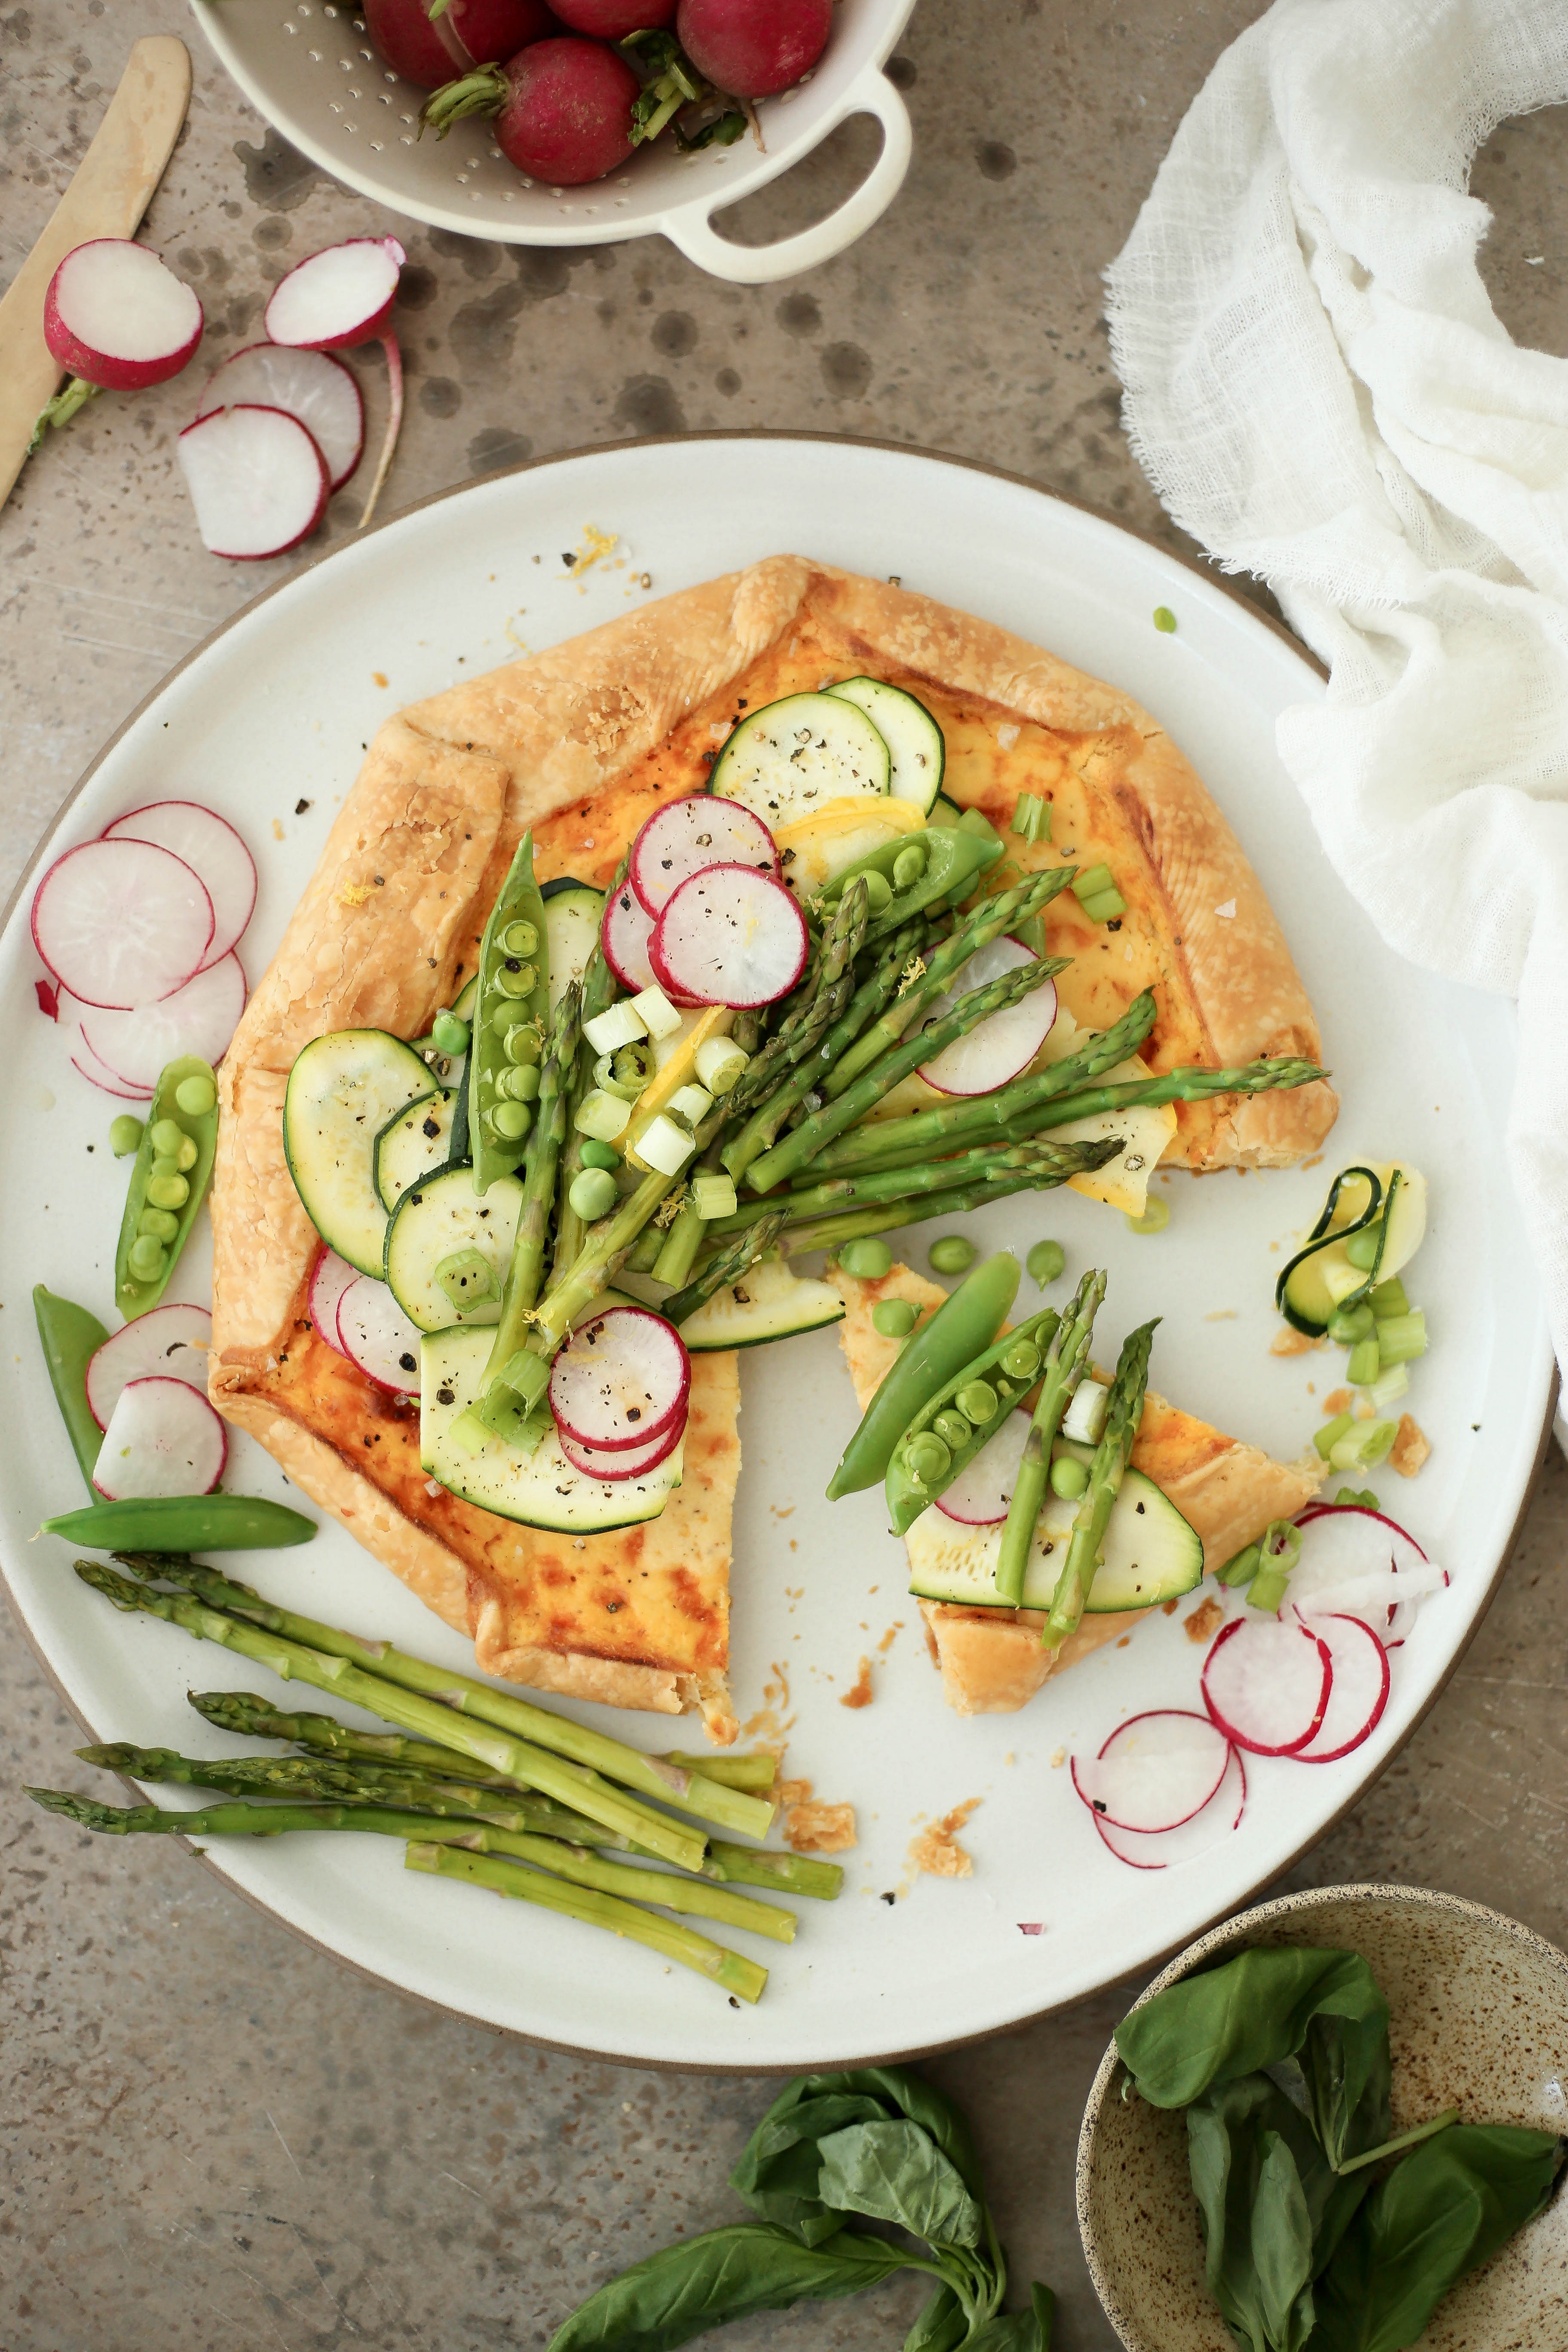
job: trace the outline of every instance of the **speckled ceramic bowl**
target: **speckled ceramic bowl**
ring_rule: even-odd
[[[1476,1904],[1441,1894],[1394,1886],[1351,1885],[1294,1895],[1258,1906],[1198,1939],[1152,1981],[1145,2000],[1199,1967],[1251,1944],[1307,1944],[1354,1949],[1365,1958],[1390,2001],[1394,2129],[1457,2103],[1468,2119],[1568,2129],[1568,1957],[1521,1926]],[[1199,2211],[1190,2187],[1183,2117],[1119,2095],[1122,2070],[1113,2043],[1098,2072],[1086,2109],[1077,2160],[1078,2216],[1086,2257],[1098,2294],[1127,2352],[1235,2352],[1233,2341],[1205,2290]],[[1568,2344],[1568,2195],[1560,2194],[1540,2218],[1447,2298],[1420,2342],[1420,2352],[1562,2352]]]

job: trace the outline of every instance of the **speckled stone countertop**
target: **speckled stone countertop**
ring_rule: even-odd
[[[21,1781],[58,1782],[79,1734],[8,1618],[0,1615],[0,2348],[11,2352],[490,2352],[538,2345],[602,2276],[674,2238],[737,2215],[724,2179],[771,2085],[617,2069],[515,2045],[368,1984],[247,1906],[176,1846],[68,1837],[16,1794]],[[1141,0],[921,0],[893,67],[915,118],[915,161],[900,199],[858,247],[800,280],[752,290],[710,282],[659,240],[569,252],[496,247],[396,220],[324,179],[247,110],[175,0],[1,0],[0,267],[8,279],[68,181],[140,32],[180,32],[196,69],[189,120],[144,230],[203,296],[208,363],[255,337],[267,291],[296,257],[339,236],[398,229],[409,247],[399,322],[412,381],[391,506],[533,455],[658,430],[770,424],[903,439],[999,463],[1177,544],[1124,446],[1100,312],[1100,270],[1120,247],[1179,119],[1220,50],[1261,10],[1250,0],[1159,6]],[[6,888],[80,768],[170,666],[288,565],[226,565],[202,551],[175,472],[173,436],[190,414],[190,382],[89,410],[26,474],[0,520],[0,723],[4,726]],[[1568,1466],[1553,1453],[1502,1591],[1446,1694],[1401,1758],[1286,1883],[1405,1880],[1479,1897],[1561,1941],[1568,1937],[1568,1838],[1561,1733],[1568,1675]],[[1071,2164],[1082,2100],[1124,1998],[1111,1992],[1020,2033],[931,2064],[976,2124],[998,2221],[1019,2276],[1049,2280],[1060,2295],[1059,2352],[1112,2352],[1075,2241]],[[1475,184],[1498,212],[1484,263],[1501,317],[1521,341],[1568,349],[1568,184],[1562,112],[1503,126],[1478,163]],[[725,2352],[896,2345],[921,2297],[899,2284],[876,2296],[732,2328]],[[773,236],[819,215],[866,170],[876,134],[862,122],[743,209],[747,234]],[[333,500],[324,544],[353,529],[353,488]]]

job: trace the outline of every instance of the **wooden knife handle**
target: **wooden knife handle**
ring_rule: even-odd
[[[0,301],[0,501],[9,495],[25,461],[37,416],[59,385],[63,372],[47,350],[43,332],[44,298],[59,261],[77,246],[96,237],[132,236],[168,163],[186,111],[192,79],[190,57],[181,39],[154,35],[136,40],[115,93],[84,158],[35,246]]]

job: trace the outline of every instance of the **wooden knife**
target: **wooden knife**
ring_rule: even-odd
[[[0,300],[0,503],[8,496],[24,464],[38,415],[58,389],[64,373],[47,348],[42,327],[45,293],[55,270],[72,248],[92,238],[133,236],[168,162],[186,112],[192,80],[190,57],[181,39],[155,35],[136,40],[118,88],[83,160],[28,257]]]

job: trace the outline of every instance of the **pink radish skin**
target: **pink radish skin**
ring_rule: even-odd
[[[128,1010],[166,997],[193,979],[205,961],[215,930],[212,900],[196,875],[182,860],[163,847],[133,841],[97,841],[68,850],[47,869],[34,895],[31,920],[34,941],[41,959],[63,987],[85,1006]]]
[[[363,1274],[344,1288],[337,1306],[338,1349],[373,1382],[394,1392],[418,1393],[420,1386],[420,1332],[404,1314],[386,1284]]]
[[[1047,981],[1020,1003],[995,1013],[920,1067],[919,1075],[929,1084],[950,1095],[966,1097],[989,1093],[1022,1074],[1036,1058],[1057,1017],[1058,1001],[1054,982]],[[928,1024],[942,1019],[958,997],[1038,960],[1019,941],[1005,936],[993,941],[968,959],[954,975],[951,990],[933,1002],[925,1017]]]
[[[664,1319],[643,1309],[614,1307],[579,1326],[555,1358],[549,1382],[549,1402],[559,1430],[578,1445],[609,1453],[644,1449],[685,1418],[689,1392],[690,1359],[678,1333]]]
[[[331,479],[321,453],[306,426],[282,410],[245,403],[200,417],[180,434],[176,447],[195,509],[199,533],[208,551],[232,561],[260,561],[285,554],[315,531],[325,511]]]
[[[308,1308],[313,1327],[325,1343],[340,1355],[346,1355],[338,1332],[338,1308],[343,1294],[352,1284],[361,1278],[356,1269],[328,1248],[323,1248],[312,1273],[308,1297]]]
[[[1243,1755],[1233,1747],[1218,1790],[1203,1810],[1176,1828],[1143,1834],[1113,1827],[1091,1812],[1100,1841],[1116,1857],[1135,1869],[1151,1870],[1165,1868],[1201,1857],[1240,1826],[1248,1790]]]
[[[1015,1481],[1031,1424],[1029,1414],[1015,1411],[973,1458],[964,1471],[936,1499],[936,1507],[947,1517],[963,1525],[993,1525],[1005,1518]]]
[[[776,93],[794,85],[815,65],[826,45],[832,24],[831,0],[680,0],[676,21],[679,42],[699,71],[725,93],[753,100]]]
[[[258,343],[231,355],[210,377],[198,403],[197,417],[238,403],[280,408],[302,424],[317,442],[328,467],[331,489],[334,494],[353,476],[363,450],[365,406],[357,381],[342,361],[327,352]]]
[[[774,1002],[794,988],[805,966],[810,945],[806,926],[798,904],[782,884],[745,865],[722,863],[692,876],[673,892],[658,919],[647,949],[654,973],[665,989],[705,1003],[752,1008]]]
[[[357,529],[369,527],[399,437],[403,412],[404,383],[401,351],[390,320],[406,251],[395,236],[352,239],[324,249],[296,265],[276,287],[264,313],[264,328],[270,341],[291,348],[327,351],[351,348],[375,339],[383,345],[388,373],[388,415],[376,470]]]
[[[665,1461],[684,1437],[687,1423],[684,1413],[658,1439],[642,1448],[616,1450],[583,1446],[557,1426],[557,1437],[563,1455],[575,1469],[591,1477],[611,1483],[643,1475]]]
[[[632,153],[633,107],[641,91],[638,78],[622,57],[596,43],[577,38],[553,38],[532,44],[508,60],[498,77],[503,94],[491,126],[498,146],[520,172],[550,186],[573,186],[597,180],[626,161]]]
[[[205,1494],[216,1489],[226,1462],[226,1435],[224,1423],[205,1396],[181,1378],[157,1376],[132,1380],[122,1388],[108,1423],[93,1474],[93,1486],[110,1501]]]
[[[666,804],[647,820],[632,845],[628,878],[643,908],[656,919],[679,884],[716,864],[744,864],[778,880],[781,869],[773,837],[761,819],[737,803],[708,794],[693,794]]]
[[[678,0],[559,0],[555,11],[563,25],[576,32],[598,40],[620,42],[632,33],[643,29],[666,29],[675,23]]]
[[[1302,1551],[1289,1579],[1289,1601],[1305,1616],[1342,1614],[1363,1617],[1388,1642],[1397,1630],[1401,1635],[1413,1620],[1417,1606],[1447,1581],[1445,1572],[1397,1525],[1376,1512],[1358,1507],[1336,1507],[1303,1514],[1300,1520]]]
[[[1262,1756],[1289,1756],[1311,1743],[1324,1720],[1332,1685],[1332,1661],[1327,1645],[1300,1622],[1285,1622],[1272,1617],[1250,1616],[1230,1622],[1217,1635],[1205,1663],[1201,1685],[1205,1706],[1222,1733],[1236,1746]]]
[[[601,929],[601,942],[606,961],[622,987],[635,994],[656,983],[648,951],[654,919],[641,904],[629,882],[606,900]]]
[[[1110,1734],[1095,1759],[1071,1759],[1073,1784],[1081,1800],[1106,1826],[1147,1834],[1176,1829],[1197,1815],[1217,1793],[1232,1753],[1229,1741],[1206,1715],[1183,1710],[1154,1710],[1129,1719]]]
[[[195,1055],[216,1066],[231,1041],[247,1001],[247,982],[237,957],[230,953],[216,965],[210,965],[171,996],[132,1011],[86,1011],[81,1023],[82,1034],[92,1057],[140,1095],[152,1095],[160,1071],[179,1055]]]
[[[61,261],[46,290],[43,334],[50,354],[71,374],[101,388],[132,391],[148,388],[177,375],[192,360],[203,334],[204,316],[199,299],[150,249],[127,239],[103,238],[79,246]]]
[[[89,1360],[85,1377],[86,1400],[100,1429],[106,1429],[121,1392],[132,1381],[156,1377],[181,1380],[205,1397],[206,1393],[208,1353],[211,1338],[211,1314],[198,1306],[169,1304],[156,1307],[128,1324],[104,1342]]]
[[[203,969],[216,963],[237,945],[253,912],[258,885],[256,866],[242,838],[231,824],[200,803],[178,799],[150,804],[121,816],[106,828],[101,838],[147,841],[174,853],[198,876],[213,905],[215,928]]]
[[[427,14],[428,0],[364,0],[363,12],[371,41],[392,69],[418,87],[432,89],[450,79],[453,74],[511,56],[529,43],[559,32],[561,26],[542,0],[454,0],[437,16]]]
[[[1297,1751],[1292,1760],[1312,1764],[1331,1763],[1351,1753],[1371,1737],[1384,1715],[1390,1693],[1391,1675],[1387,1652],[1376,1633],[1362,1620],[1346,1615],[1311,1617],[1302,1621],[1312,1633],[1329,1648],[1333,1671],[1330,1699],[1321,1725],[1308,1746]]]
[[[93,1055],[79,1026],[71,1055],[71,1066],[92,1085],[118,1100],[141,1103],[149,1100],[150,1090],[145,1093],[122,1082]]]

